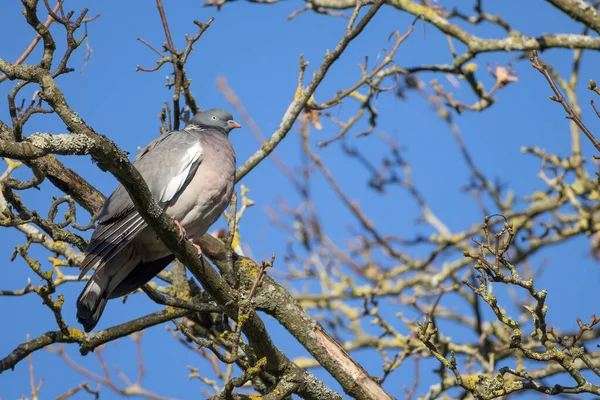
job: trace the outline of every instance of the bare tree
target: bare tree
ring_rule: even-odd
[[[165,323],[174,339],[202,358],[218,379],[208,379],[199,368],[190,367],[190,377],[202,381],[213,399],[244,399],[258,393],[265,399],[286,399],[294,395],[308,399],[337,399],[343,397],[310,371],[323,367],[350,398],[368,399],[460,397],[488,399],[529,392],[553,395],[600,394],[600,354],[594,346],[600,332],[598,316],[571,315],[578,328],[563,333],[547,321],[546,299],[553,294],[539,287],[531,256],[577,236],[592,235],[592,251],[597,253],[599,225],[597,165],[584,158],[583,135],[600,153],[600,144],[584,123],[577,90],[582,53],[600,50],[600,13],[595,5],[582,0],[546,0],[581,28],[582,34],[556,32],[527,38],[501,16],[486,12],[481,0],[467,2],[458,9],[448,9],[441,1],[421,0],[310,0],[288,18],[310,11],[348,20],[338,42],[308,74],[309,63],[300,55],[297,92],[275,131],[265,137],[225,78],[218,80],[221,91],[262,145],[237,171],[238,183],[269,156],[289,180],[302,200],[298,205],[285,200],[271,214],[272,222],[290,237],[287,252],[263,261],[245,257],[239,230],[246,209],[254,203],[243,184],[226,215],[229,229],[216,235],[205,235],[199,243],[204,255],[200,257],[192,244],[179,240],[177,227],[154,201],[143,179],[116,144],[87,123],[58,85],[74,70],[68,64],[87,38],[81,27],[95,20],[86,10],[66,11],[77,3],[22,0],[25,18],[37,36],[14,63],[0,57],[1,85],[13,85],[8,97],[9,121],[0,121],[0,154],[9,165],[0,178],[2,226],[22,233],[24,241],[11,255],[39,277],[39,282],[0,291],[0,296],[39,296],[56,321],[56,328],[19,344],[0,360],[0,374],[30,361],[31,397],[37,399],[44,386],[36,382],[32,355],[45,347],[86,378],[85,383],[73,383],[61,399],[85,392],[93,398],[106,391],[125,396],[165,398],[143,388],[146,367],[141,350],[142,330]],[[179,260],[140,291],[165,309],[88,335],[66,322],[73,318],[63,316],[61,286],[77,281],[77,270],[87,242],[84,237],[106,197],[97,188],[54,156],[90,155],[97,167],[114,175],[127,190],[140,214]],[[465,144],[457,122],[460,114],[486,111],[502,100],[503,88],[519,80],[510,64],[496,64],[481,72],[475,60],[478,55],[512,52],[521,66],[529,61],[570,121],[571,147],[567,156],[548,153],[541,146],[522,149],[542,163],[539,175],[547,187],[517,199],[502,185],[483,174]],[[482,217],[463,231],[452,231],[424,199],[399,142],[388,135],[376,135],[379,96],[423,96],[449,128],[472,175],[465,189],[478,203]],[[406,191],[419,207],[422,222],[436,233],[408,238],[381,229],[369,219],[369,208],[349,195],[332,171],[322,148],[338,143],[347,157],[365,167],[369,188],[384,193],[394,186]],[[166,40],[162,47],[138,39],[159,57],[154,68],[137,67],[140,72],[173,69],[167,84],[173,95],[159,113],[161,133],[181,128],[199,109],[186,63],[196,44],[214,21],[196,22],[197,32],[180,40],[172,36],[162,0],[155,1]],[[332,66],[378,13],[408,14],[415,20],[403,33],[393,32],[385,52],[375,63],[363,62],[354,83],[334,94],[316,93]],[[396,60],[406,40],[420,24],[447,36],[450,56],[445,64],[401,66]],[[322,224],[318,214],[332,205],[314,198],[310,188],[316,178],[324,179],[353,218],[353,239],[342,245]],[[132,338],[138,355],[138,378],[134,383],[121,374],[114,380],[101,350],[126,335]],[[271,337],[263,315],[272,316],[313,358],[291,359]],[[299,174],[274,152],[295,125],[299,130],[304,161]],[[17,193],[36,189],[46,181],[65,194],[51,200],[47,217],[28,206]],[[55,114],[70,133],[38,132],[25,136],[25,127],[35,114]],[[569,78],[565,78],[537,53],[550,50],[574,57]],[[78,346],[82,355],[95,352],[103,375],[95,374],[65,352],[67,346]],[[476,101],[464,102],[432,76],[465,81]],[[368,371],[353,358],[354,350],[366,350],[381,359],[380,371]],[[377,161],[367,157],[354,142],[360,140],[376,141],[388,154]],[[476,26],[485,23],[499,27],[506,35],[493,40],[476,36]],[[446,334],[439,321],[449,321],[472,334],[457,342]],[[47,269],[29,253],[34,248],[46,249],[54,268]],[[59,54],[55,35],[48,27],[60,25],[68,46]],[[321,292],[290,292],[286,287],[300,288],[305,281],[317,282]],[[339,130],[327,138],[313,136],[326,122]],[[333,111],[342,104],[354,114],[341,121]],[[19,180],[12,175],[18,167],[31,171],[30,180]],[[450,295],[463,300],[461,309],[449,307],[445,300]],[[225,0],[210,0],[206,6],[236,7]],[[424,360],[437,360],[434,373],[421,367]],[[398,368],[410,363],[412,376],[400,376]],[[419,392],[424,373],[432,383],[424,392]],[[600,95],[594,80],[589,82],[590,95]],[[482,75],[492,76],[494,84],[487,90]],[[567,386],[554,383],[557,377],[569,377]],[[527,297],[498,295],[513,292],[516,288]],[[33,90],[33,97],[25,102],[23,89]],[[398,374],[405,391],[389,378]],[[41,46],[41,56],[33,61],[32,51]],[[376,326],[377,333],[365,329],[366,322]],[[410,310],[418,316],[410,319],[401,310]],[[383,309],[400,310],[395,318]],[[278,0],[252,0],[270,5]],[[589,110],[600,116],[592,100]],[[540,103],[549,100],[540,92]]]

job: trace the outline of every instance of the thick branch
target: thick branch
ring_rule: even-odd
[[[20,142],[0,139],[0,156],[21,160],[31,160],[39,158],[49,154],[60,155],[84,155],[89,154],[94,145],[94,141],[85,136],[66,134],[60,134],[56,135],[45,133],[37,133]]]
[[[583,0],[545,0],[568,15],[572,18],[583,23],[589,28],[600,34],[600,14],[596,8],[591,4]]]
[[[388,399],[393,398],[384,391],[382,387],[357,363],[352,358],[334,338],[329,335],[317,321],[308,315],[285,288],[267,275],[263,283],[255,296],[254,302],[259,310],[264,311],[278,320],[344,388],[347,393],[357,398]],[[218,240],[209,235],[204,235],[200,241],[203,252],[212,259],[225,275],[228,271],[229,265],[228,252],[225,246]],[[260,268],[253,260],[238,256],[236,260],[237,268],[243,276],[253,276],[252,271],[256,271]]]

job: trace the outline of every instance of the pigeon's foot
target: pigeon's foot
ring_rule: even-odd
[[[196,249],[198,253],[198,257],[201,257],[203,253],[201,247],[197,244],[192,241],[192,239],[188,239],[188,240]]]
[[[182,240],[187,237],[186,236],[186,231],[178,220],[174,218],[173,220],[178,229],[179,237],[180,235],[180,240]],[[197,244],[192,241],[192,239],[188,239],[188,241],[196,248],[199,258],[203,253],[201,247]]]
[[[186,232],[182,225],[181,224],[177,219],[173,218],[173,220],[178,229],[178,232],[181,239],[185,238],[186,236]]]

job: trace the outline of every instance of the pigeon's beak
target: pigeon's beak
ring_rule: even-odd
[[[228,122],[227,120],[227,125],[230,129],[241,128],[242,126],[237,122],[233,120],[229,120]]]

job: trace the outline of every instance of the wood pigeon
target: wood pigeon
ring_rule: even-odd
[[[229,204],[234,189],[236,164],[235,153],[228,136],[231,130],[241,127],[228,112],[220,109],[211,109],[196,114],[183,130],[163,134],[152,141],[139,152],[133,163],[146,182],[155,200],[167,214],[173,217],[182,234],[191,240],[201,237],[219,217]],[[107,200],[98,217],[98,224],[85,251],[86,256],[82,263],[80,279],[94,267],[94,272],[77,301],[77,317],[87,333],[96,326],[109,299],[118,298],[136,290],[148,282],[174,260],[174,256],[145,222],[138,212],[124,187],[120,184]]]

